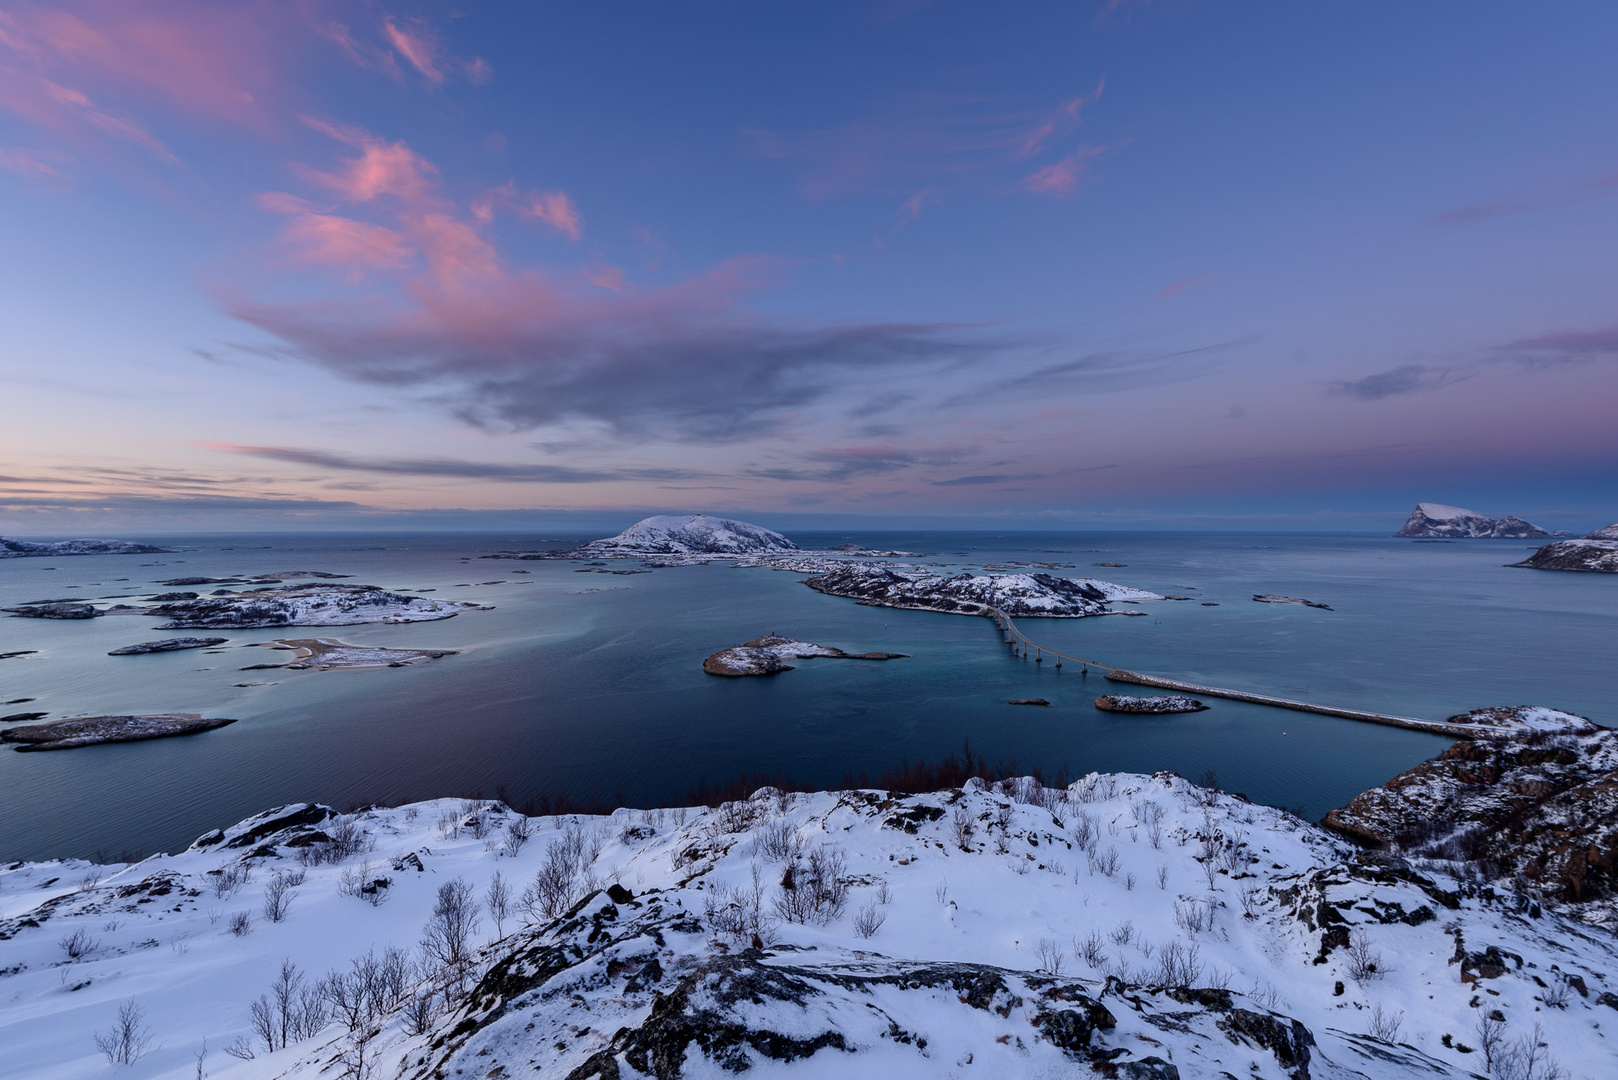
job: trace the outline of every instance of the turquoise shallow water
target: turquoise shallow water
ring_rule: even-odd
[[[239,724],[195,737],[45,754],[0,753],[0,859],[175,849],[204,831],[275,804],[312,798],[334,804],[506,791],[515,802],[544,791],[641,805],[678,800],[696,784],[763,770],[817,785],[941,756],[968,740],[986,756],[1050,770],[1216,771],[1225,787],[1315,816],[1446,746],[1435,736],[1224,701],[1194,716],[1140,718],[1098,713],[1090,703],[1112,684],[1009,657],[988,620],[864,607],[803,588],[800,574],[712,565],[630,576],[578,573],[576,563],[483,561],[474,556],[562,537],[444,535],[161,537],[177,554],[0,560],[0,607],[32,599],[151,592],[166,577],[315,569],[354,575],[351,580],[497,605],[445,621],[396,626],[230,631],[227,650],[107,658],[107,649],[170,635],[149,619],[115,616],[81,623],[0,618],[0,652],[36,648],[37,654],[0,661],[0,699],[37,698],[2,711],[45,710],[53,715],[182,710],[239,718]],[[1430,545],[1370,536],[960,533],[794,536],[803,545],[859,542],[939,553],[928,561],[967,566],[1012,559],[1075,563],[1057,573],[1096,577],[1208,601],[1141,604],[1146,617],[1019,621],[1029,636],[1052,647],[1145,672],[1430,719],[1486,704],[1543,703],[1618,725],[1612,660],[1618,640],[1618,577],[1505,569],[1533,546],[1509,540]],[[275,656],[241,644],[315,634],[361,644],[462,649],[462,654],[420,667],[346,672],[239,671]],[[887,664],[812,660],[773,678],[726,680],[702,674],[707,654],[770,631],[847,649],[909,653]],[[1259,591],[1306,597],[1335,610],[1252,603]],[[1048,697],[1051,709],[1008,706],[1008,698]]]

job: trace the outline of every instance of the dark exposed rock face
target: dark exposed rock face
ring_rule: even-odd
[[[1421,503],[1416,507],[1403,527],[1394,535],[1400,537],[1445,538],[1545,538],[1552,536],[1550,532],[1512,515],[1496,520],[1469,510],[1439,504]]]
[[[1094,704],[1097,709],[1111,712],[1145,714],[1166,714],[1202,711],[1208,708],[1200,701],[1186,696],[1149,696],[1105,695],[1096,699]]]
[[[1524,879],[1581,917],[1603,924],[1614,922],[1613,899],[1618,890],[1618,732],[1603,730],[1587,736],[1558,736],[1527,742],[1481,740],[1456,743],[1440,755],[1363,794],[1326,816],[1326,824],[1361,841],[1479,863],[1489,878]]]
[[[1510,565],[1516,567],[1601,573],[1618,573],[1618,540],[1585,538],[1558,541],[1542,547],[1527,559]]]
[[[234,719],[204,718],[196,714],[148,714],[73,718],[8,729],[0,733],[0,741],[16,743],[18,751],[42,751],[74,748],[105,743],[139,741],[197,733],[236,723]]]
[[[86,603],[65,602],[50,602],[3,609],[16,617],[67,620],[89,619],[101,616],[103,612]]]
[[[227,638],[205,638],[183,637],[141,643],[109,651],[109,656],[133,655],[211,647],[228,642]]]

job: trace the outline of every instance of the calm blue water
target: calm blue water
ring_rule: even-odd
[[[0,753],[0,859],[178,849],[202,832],[278,803],[314,799],[338,805],[447,795],[558,792],[642,805],[680,800],[693,785],[762,770],[814,784],[943,756],[967,738],[983,754],[1053,770],[1216,771],[1226,788],[1317,816],[1446,746],[1434,736],[1217,700],[1201,715],[1141,719],[1097,712],[1090,703],[1109,683],[1009,657],[988,620],[864,607],[803,588],[799,574],[711,565],[625,577],[578,572],[574,563],[478,561],[486,552],[581,537],[443,535],[156,537],[179,554],[0,560],[0,607],[32,599],[152,592],[162,578],[314,569],[353,575],[354,581],[497,604],[443,622],[294,631],[230,631],[227,650],[108,658],[107,649],[164,636],[154,620],[121,616],[71,623],[0,618],[0,652],[36,648],[36,655],[0,660],[0,699],[37,698],[0,711],[42,710],[57,715],[180,710],[240,718],[236,725],[195,737],[43,754]],[[1612,660],[1618,640],[1618,577],[1505,569],[1533,545],[1509,541],[1433,544],[1369,537],[1296,534],[796,534],[805,546],[849,541],[927,551],[955,567],[1012,559],[1073,562],[1065,572],[1214,601],[1142,604],[1147,617],[1020,621],[1023,630],[1048,646],[1140,671],[1432,719],[1486,704],[1546,703],[1618,725]],[[242,644],[317,633],[353,643],[465,650],[428,666],[348,672],[239,671],[277,656]],[[707,654],[770,631],[847,649],[909,653],[887,664],[812,660],[773,678],[722,680],[701,673]],[[1252,603],[1254,592],[1277,592],[1330,604],[1335,611]],[[1007,706],[1008,698],[1048,697],[1052,709]]]

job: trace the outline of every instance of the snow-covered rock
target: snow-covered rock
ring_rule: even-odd
[[[322,583],[260,588],[218,596],[160,604],[139,611],[171,619],[162,628],[303,626],[332,626],[371,623],[402,623],[446,619],[467,610],[487,610],[486,605],[468,602],[431,599],[387,592],[375,586],[326,584]]]
[[[140,643],[108,651],[108,656],[141,655],[160,652],[177,651],[211,647],[228,642],[228,638],[210,638],[180,637]]]
[[[109,1075],[94,1042],[131,1006],[147,1051],[128,1076],[192,1078],[198,1052],[214,1080],[317,1079],[358,1071],[377,1077],[586,1078],[700,1077],[877,1078],[1110,1076],[1314,1080],[1463,1077],[1483,1072],[1479,1019],[1504,1017],[1495,1060],[1529,1047],[1588,1080],[1618,1072],[1618,1047],[1607,1036],[1618,971],[1616,941],[1440,861],[1419,865],[1367,852],[1287,814],[1162,775],[1089,776],[1068,788],[1044,789],[1030,779],[908,796],[869,790],[787,795],[769,789],[715,809],[619,811],[612,815],[523,818],[499,804],[444,800],[345,816],[304,803],[205,834],[185,853],[102,867],[75,860],[0,868],[0,1076],[75,1080]],[[444,911],[466,913],[446,940]],[[508,900],[489,905],[497,873]]]
[[[96,554],[137,554],[164,553],[167,549],[123,540],[77,539],[54,542],[33,542],[11,538],[0,537],[0,558],[69,556]]]
[[[1435,503],[1419,503],[1403,527],[1394,535],[1400,537],[1457,538],[1543,538],[1551,536],[1550,532],[1512,515],[1496,520],[1471,510]]]
[[[1618,522],[1611,525],[1598,529],[1586,534],[1586,539],[1601,540],[1618,540]]]
[[[169,713],[165,714],[122,715],[71,718],[0,730],[0,741],[14,743],[16,750],[25,752],[68,749],[108,743],[141,741],[193,734],[233,724],[235,719],[205,718],[198,714]]]
[[[903,658],[903,654],[876,652],[851,654],[839,649],[772,635],[768,635],[715,653],[703,660],[703,671],[712,675],[735,677],[772,674],[793,669],[786,661],[819,657],[868,660],[885,660]]]
[[[1108,602],[1164,599],[1161,595],[1096,579],[1058,577],[1043,573],[981,574],[963,573],[947,578],[921,570],[857,565],[842,567],[806,580],[804,584],[820,592],[857,599],[862,603],[880,606],[980,615],[993,608],[1013,617],[1056,617],[1075,618],[1110,613]]]
[[[574,550],[578,557],[674,555],[738,555],[798,551],[798,546],[779,533],[745,522],[698,514],[681,516],[661,515],[646,518],[613,537],[590,542]]]
[[[1545,735],[1590,734],[1598,730],[1597,726],[1585,717],[1542,706],[1497,706],[1478,709],[1448,718],[1447,723],[1476,725],[1488,731],[1482,737],[1522,738]]]
[[[1525,560],[1508,565],[1517,567],[1602,573],[1618,573],[1618,540],[1594,539],[1559,540],[1540,548]]]
[[[1094,705],[1098,710],[1121,713],[1142,714],[1172,714],[1205,711],[1208,707],[1199,700],[1187,696],[1171,695],[1132,696],[1128,695],[1102,695],[1095,700]]]

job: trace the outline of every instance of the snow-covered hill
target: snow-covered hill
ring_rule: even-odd
[[[1540,548],[1525,560],[1509,565],[1529,568],[1603,573],[1618,573],[1618,541],[1583,538],[1557,541]]]
[[[1080,617],[1110,613],[1108,602],[1164,599],[1158,594],[1096,579],[1058,577],[1043,573],[988,574],[960,574],[946,578],[926,571],[875,566],[847,565],[804,581],[807,586],[825,593],[854,598],[871,605],[979,615],[992,606],[1014,617]]]
[[[750,523],[698,514],[682,516],[660,515],[644,519],[614,537],[593,541],[575,549],[574,555],[580,557],[671,555],[743,555],[798,551],[797,545],[780,534]]]
[[[1618,962],[1615,939],[1476,878],[1472,866],[1370,855],[1285,813],[1162,775],[1090,776],[1062,790],[1025,780],[900,797],[873,791],[787,795],[767,790],[717,809],[620,811],[609,817],[525,818],[498,804],[446,800],[341,817],[318,806],[286,807],[201,838],[186,852],[119,867],[65,861],[0,868],[0,1077],[65,1080],[113,1075],[97,1043],[142,1051],[115,1075],[151,1078],[213,1078],[460,1077],[836,1077],[1421,1078],[1474,1076],[1603,1078],[1618,1073],[1618,1044],[1611,1040]]]
[[[1586,539],[1601,540],[1618,540],[1618,522],[1611,525],[1598,529],[1586,534]]]
[[[140,611],[170,619],[161,628],[305,626],[336,626],[369,623],[401,623],[445,619],[467,610],[481,610],[485,606],[470,602],[430,599],[389,592],[374,586],[319,583],[258,588],[231,594],[159,604]]]
[[[162,553],[167,549],[123,540],[79,539],[52,542],[34,542],[0,537],[0,558],[69,556],[95,554],[135,554]]]
[[[1436,503],[1419,503],[1403,527],[1394,535],[1402,537],[1457,538],[1543,538],[1551,536],[1550,532],[1512,515],[1496,520],[1466,509]]]

